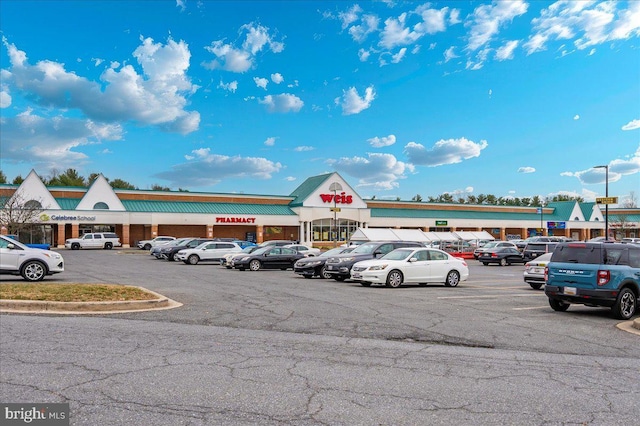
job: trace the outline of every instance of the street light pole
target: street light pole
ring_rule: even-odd
[[[605,205],[605,241],[608,241],[609,237],[608,230],[609,225],[608,210],[608,199]],[[598,166],[594,166],[594,168],[604,168],[605,170],[605,197],[608,198],[608,165],[602,165]]]
[[[335,182],[330,185],[329,190],[334,192],[334,198],[333,196],[334,205],[333,209],[334,213],[334,247],[337,247],[338,235],[337,212],[338,211],[337,206],[337,199],[336,201],[337,192],[342,190],[342,186],[337,182]]]

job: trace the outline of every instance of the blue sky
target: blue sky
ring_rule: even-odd
[[[96,171],[111,179],[121,178],[143,189],[155,185],[209,192],[287,195],[308,177],[337,170],[362,197],[409,200],[414,196],[494,194],[499,197],[578,195],[590,200],[605,193],[605,171],[592,166],[609,164],[609,194],[622,200],[632,192],[640,195],[640,1],[459,1],[429,2],[377,1],[372,2],[322,1],[26,1],[4,0],[0,3],[1,44],[0,61],[0,167],[10,180],[33,169],[42,176],[72,167],[85,177]]]

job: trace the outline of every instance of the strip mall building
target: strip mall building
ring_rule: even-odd
[[[346,241],[359,228],[375,228],[420,229],[427,232],[485,231],[497,239],[525,238],[531,235],[561,235],[581,240],[604,235],[605,226],[604,207],[594,203],[563,202],[551,203],[543,208],[483,205],[430,203],[402,201],[364,200],[337,172],[310,177],[289,195],[255,195],[113,189],[102,175],[88,187],[46,187],[35,171],[31,171],[21,185],[0,185],[0,194],[3,198],[18,197],[26,203],[40,203],[40,222],[18,236],[21,241],[63,247],[66,238],[77,237],[89,232],[113,231],[119,235],[124,247],[134,246],[137,241],[163,235],[182,237],[190,236],[247,239],[259,242],[272,239],[289,239],[316,246],[332,246],[336,234],[338,241]],[[609,227],[618,238],[639,236],[640,209],[615,209],[609,208]],[[7,234],[7,227],[3,224],[2,233]]]

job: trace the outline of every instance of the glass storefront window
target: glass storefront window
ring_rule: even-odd
[[[312,222],[312,233],[315,241],[333,241],[332,235],[335,235],[335,229],[332,218],[327,218],[323,219],[319,219]],[[347,241],[350,236],[358,229],[358,223],[355,221],[344,219],[338,219],[337,224],[337,233],[340,241]]]

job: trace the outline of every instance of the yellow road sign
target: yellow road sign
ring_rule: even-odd
[[[330,207],[330,211],[335,212],[341,212],[341,208],[336,207],[332,207],[331,209]]]
[[[597,197],[596,199],[596,203],[599,204],[617,204],[618,202],[618,197]]]

